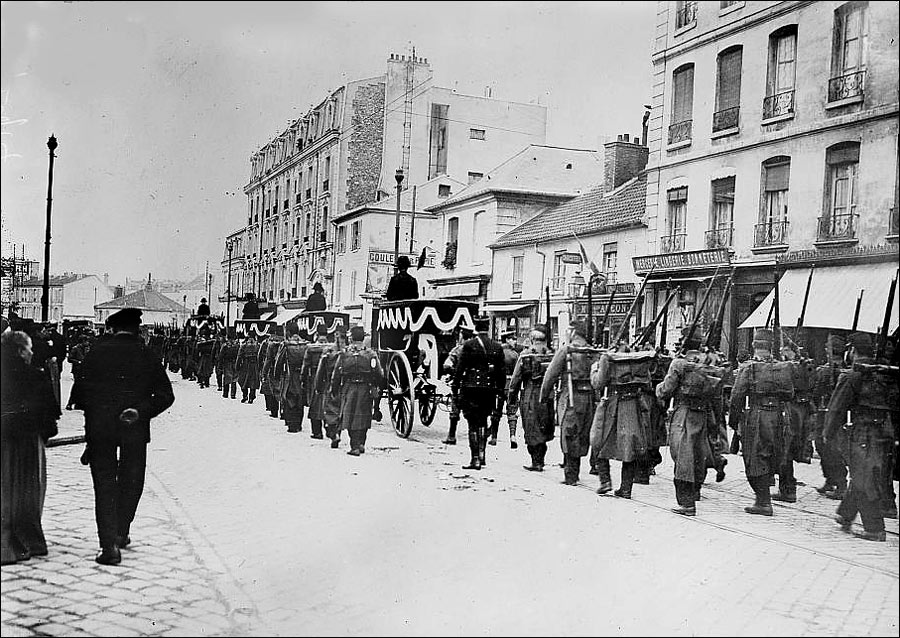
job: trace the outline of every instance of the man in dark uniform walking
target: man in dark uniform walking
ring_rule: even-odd
[[[517,358],[508,389],[508,404],[516,405],[520,408],[525,441],[531,460],[531,465],[523,467],[530,471],[543,471],[547,449],[547,441],[552,440],[554,433],[553,405],[551,397],[540,400],[540,390],[544,375],[554,355],[546,343],[546,328],[538,324],[531,333],[532,344]]]
[[[813,437],[820,461],[825,484],[815,489],[826,497],[836,500],[842,500],[846,492],[847,482],[847,468],[838,445],[838,441],[832,440],[826,445],[823,438],[828,406],[840,376],[844,372],[843,363],[843,355],[846,348],[846,340],[839,335],[828,335],[825,346],[825,352],[827,363],[817,368],[813,396],[813,401],[816,411],[816,419],[813,432]]]
[[[315,378],[319,363],[324,353],[333,347],[328,342],[328,335],[326,325],[318,324],[316,328],[316,341],[307,346],[303,358],[300,374],[300,382],[305,398],[304,402],[308,407],[308,415],[311,425],[311,438],[318,439],[323,439],[324,402],[324,392],[317,391],[315,387]]]
[[[502,334],[502,348],[504,356],[504,361],[506,380],[504,391],[498,399],[497,404],[490,420],[490,435],[488,445],[496,445],[499,426],[503,413],[504,404],[506,404],[506,413],[510,436],[510,448],[517,449],[516,433],[518,416],[518,405],[515,401],[515,395],[511,403],[508,399],[508,394],[511,378],[519,356],[519,352],[517,348],[516,331],[507,331]]]
[[[286,339],[281,343],[275,358],[272,376],[281,380],[279,385],[280,393],[278,397],[281,405],[281,415],[289,433],[297,433],[302,431],[302,424],[306,400],[301,372],[307,344],[300,336],[299,328],[295,322],[288,322],[285,326]]]
[[[391,301],[409,299],[419,299],[419,293],[417,280],[407,272],[411,264],[408,256],[399,256],[396,263],[397,273],[393,275],[389,283],[386,293],[386,300]]]
[[[99,341],[85,359],[77,395],[84,406],[86,439],[95,495],[95,511],[101,550],[95,559],[100,564],[113,565],[121,562],[120,548],[127,547],[131,541],[129,533],[143,491],[147,448],[150,438],[150,420],[171,406],[174,401],[172,386],[160,361],[145,345],[139,334],[142,313],[139,309],[126,308],[110,316],[106,323],[113,333],[110,337]]]
[[[485,454],[486,450],[488,419],[496,406],[497,398],[504,390],[506,379],[502,346],[488,336],[489,322],[488,318],[479,318],[474,321],[475,335],[463,343],[453,380],[453,391],[458,398],[459,405],[468,425],[468,433],[471,456],[470,464],[463,468],[479,470],[486,464]]]
[[[351,342],[345,351],[340,354],[334,369],[332,379],[332,392],[340,387],[341,407],[341,428],[348,431],[350,446],[349,455],[358,456],[364,453],[367,433],[371,426],[374,398],[379,394],[384,381],[384,374],[376,352],[362,343],[366,333],[362,326],[354,326],[351,330]]]

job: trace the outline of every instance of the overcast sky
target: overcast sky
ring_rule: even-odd
[[[24,243],[29,256],[42,261],[45,226],[49,134],[54,133],[60,141],[54,168],[51,271],[108,272],[115,283],[126,277],[187,278],[203,272],[207,259],[217,275],[225,234],[240,227],[246,213],[242,187],[247,181],[251,153],[344,81],[381,74],[389,52],[405,53],[411,43],[433,68],[435,84],[480,95],[489,84],[494,97],[524,102],[539,101],[549,107],[547,144],[597,149],[599,138],[625,132],[640,133],[642,105],[649,102],[651,81],[650,47],[656,2],[401,3],[205,2],[156,3],[2,2],[2,183],[3,251]]]

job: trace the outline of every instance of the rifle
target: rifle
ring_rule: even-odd
[[[638,347],[647,341],[651,336],[655,336],[655,328],[661,319],[665,322],[664,315],[668,313],[668,308],[671,302],[679,293],[681,289],[680,286],[669,294],[664,304],[651,323],[646,327],[642,333],[631,345],[631,348]]]
[[[707,349],[719,351],[721,340],[725,309],[735,275],[736,268],[732,268],[731,274],[723,292],[722,297],[713,322],[708,333],[705,345]]]
[[[664,351],[665,349],[667,339],[668,319],[668,312],[663,314],[662,319],[660,339],[659,346],[659,350]],[[668,279],[666,289],[668,294],[671,284],[671,278]],[[678,288],[680,291],[680,286]]]
[[[851,331],[856,332],[857,330],[862,301],[865,289],[861,289],[859,293],[855,308],[853,321]]]
[[[644,278],[640,288],[623,320],[617,333],[614,339],[610,342],[611,346],[615,346],[626,330],[628,326],[628,323],[639,301],[642,298],[647,282],[655,269],[656,265],[655,263]]]
[[[717,266],[704,295],[701,304],[695,313],[695,316],[686,335],[682,340],[682,344],[679,348],[678,354],[684,351],[684,344],[690,341],[697,327],[710,295],[710,293],[721,266]]]
[[[614,285],[608,304],[600,323],[599,328],[600,340],[602,345],[603,338],[602,338],[606,323],[617,291],[617,286]]]
[[[878,344],[876,350],[876,360],[880,360],[884,355],[888,337],[889,327],[898,277],[900,277],[900,268],[897,274],[893,278],[890,286],[882,326],[879,335]]]
[[[803,327],[809,296],[813,274],[815,269],[815,265],[813,265],[810,270],[809,276],[808,278],[800,315],[797,322],[795,337],[795,341],[799,344],[800,340],[800,331]]]
[[[780,358],[782,339],[780,319],[780,295],[779,278],[776,270],[775,277],[775,281],[773,305],[774,312],[773,323],[774,342],[773,345],[773,354],[775,358]]]

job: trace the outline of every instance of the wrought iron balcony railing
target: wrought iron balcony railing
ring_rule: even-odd
[[[676,123],[669,125],[668,144],[671,145],[686,141],[690,141],[692,138],[692,120],[686,120],[681,122]]]
[[[695,2],[685,2],[683,7],[676,12],[676,29],[684,27],[696,21],[696,14],[697,6]]]
[[[725,227],[706,231],[705,240],[706,249],[729,248],[732,246],[733,236],[733,226]]]
[[[843,241],[856,239],[856,234],[859,214],[844,214],[842,215],[829,215],[818,218],[818,241]]]
[[[765,97],[763,103],[763,120],[770,119],[794,113],[794,90],[789,90]]]
[[[738,127],[739,119],[740,107],[738,106],[718,111],[713,114],[713,123],[712,128],[713,132],[716,132]]]
[[[686,234],[684,233],[681,233],[675,234],[660,237],[660,253],[670,253],[683,251],[684,249]]]
[[[760,223],[755,225],[755,234],[754,247],[760,247],[786,245],[788,242],[788,232],[789,222],[785,220]]]
[[[866,71],[862,70],[830,79],[828,85],[828,102],[833,102],[864,95],[864,87],[866,75]]]

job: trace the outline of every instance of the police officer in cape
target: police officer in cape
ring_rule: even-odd
[[[886,540],[883,507],[889,482],[885,480],[891,473],[889,449],[894,446],[894,434],[891,415],[900,402],[900,369],[894,366],[876,365],[872,340],[869,334],[857,332],[849,335],[851,369],[841,374],[827,409],[823,439],[826,446],[841,434],[845,456],[849,466],[850,482],[835,519],[844,531],[849,532],[858,512],[861,516],[864,531],[854,533],[861,539],[882,542]]]
[[[332,376],[332,393],[337,394],[336,389],[340,387],[341,409],[341,429],[347,430],[350,440],[350,449],[347,453],[354,456],[358,456],[364,453],[368,429],[371,427],[374,399],[380,394],[384,381],[384,373],[376,352],[362,343],[366,335],[363,326],[354,326],[350,332],[350,343],[345,351],[338,357]]]
[[[468,434],[471,458],[470,463],[463,468],[479,470],[486,465],[486,452],[488,419],[496,406],[499,394],[504,391],[506,379],[503,351],[499,343],[489,337],[489,320],[485,317],[479,317],[474,320],[475,335],[463,343],[452,384],[452,390],[457,397],[459,407],[468,424]]]
[[[144,343],[140,335],[141,310],[126,308],[111,315],[106,322],[113,334],[97,342],[84,360],[77,396],[84,406],[86,449],[85,456],[90,465],[95,495],[95,513],[101,550],[95,559],[100,564],[113,565],[121,562],[120,549],[130,545],[130,529],[143,491],[148,443],[150,439],[150,421],[173,404],[174,398],[171,384],[161,362]]]
[[[519,405],[526,447],[531,459],[531,465],[523,466],[526,470],[542,472],[544,468],[547,449],[547,442],[553,439],[555,430],[553,401],[551,396],[540,401],[540,391],[545,374],[554,354],[547,344],[546,329],[544,325],[536,325],[531,332],[531,345],[518,356],[509,383],[507,405]]]
[[[570,323],[568,343],[561,346],[554,355],[544,376],[539,395],[539,401],[552,400],[554,384],[562,379],[556,405],[556,412],[559,418],[561,447],[564,457],[564,485],[577,485],[579,478],[581,459],[590,451],[590,431],[596,405],[590,376],[591,366],[599,355],[599,351],[589,347],[585,322],[580,319]]]

